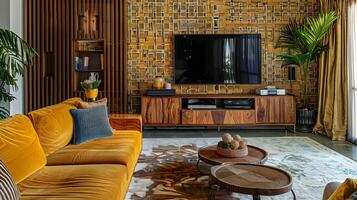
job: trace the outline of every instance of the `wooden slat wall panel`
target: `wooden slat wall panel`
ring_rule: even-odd
[[[104,85],[104,91],[99,91],[99,98],[107,97],[109,106],[110,112],[115,113],[127,113],[126,52],[126,15],[127,5],[126,1],[110,0],[25,0],[24,25],[25,38],[31,46],[35,48],[40,56],[35,60],[34,65],[28,68],[25,73],[25,111],[27,112],[47,106],[55,104],[72,97],[78,97],[85,98],[84,92],[74,89],[75,81],[74,77],[76,73],[73,68],[74,54],[74,41],[82,39],[104,39],[104,77],[101,77]],[[86,12],[94,12],[98,17],[98,28],[96,32],[91,31],[84,33],[79,32],[79,20],[78,16]],[[48,55],[53,55],[53,59],[51,60]]]

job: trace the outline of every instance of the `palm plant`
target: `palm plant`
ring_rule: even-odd
[[[5,87],[10,86],[14,91],[18,90],[17,79],[17,75],[24,76],[24,69],[28,64],[32,64],[34,56],[37,54],[33,48],[31,47],[23,40],[17,35],[11,31],[3,29],[0,29],[0,102],[11,102],[16,98]],[[9,111],[4,107],[0,105],[0,119],[6,118],[9,115]]]
[[[285,48],[288,50],[287,53],[282,53],[278,56],[283,60],[283,66],[292,65],[298,66],[301,68],[303,85],[303,108],[307,108],[308,98],[308,81],[310,68],[313,61],[318,59],[321,53],[328,50],[328,45],[323,43],[323,39],[327,34],[330,28],[333,24],[337,18],[335,12],[331,11],[326,13],[320,14],[314,18],[308,18],[304,20],[290,20],[289,24],[282,29],[280,37],[278,41],[277,47]]]

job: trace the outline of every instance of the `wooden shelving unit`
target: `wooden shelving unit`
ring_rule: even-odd
[[[102,81],[98,98],[108,97],[108,104],[109,112],[114,113],[123,113],[127,112],[127,82],[126,55],[127,31],[126,27],[127,19],[127,1],[108,0],[104,1],[90,0],[72,0],[68,1],[48,0],[24,0],[24,38],[37,52],[39,56],[35,58],[33,66],[26,68],[25,79],[25,111],[26,113],[36,109],[58,103],[72,97],[78,97],[85,98],[84,92],[80,89],[79,82],[89,78],[90,72],[94,72],[99,73],[99,77]],[[89,62],[88,69],[75,69],[74,66],[75,57],[89,57]],[[101,65],[101,53],[103,56]]]
[[[94,39],[92,40],[74,40],[74,55],[73,59],[74,77],[74,91],[83,91],[80,85],[80,82],[87,80],[91,73],[98,73],[98,78],[104,82],[104,73],[105,69],[104,58],[105,53],[104,50],[105,41],[102,39]],[[88,60],[88,66],[84,67],[84,60],[87,56]],[[76,66],[76,58],[79,59],[79,66]],[[103,91],[104,87],[102,83],[99,89]]]

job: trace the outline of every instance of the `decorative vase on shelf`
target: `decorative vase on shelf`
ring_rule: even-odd
[[[98,95],[98,89],[86,89],[85,92],[86,97],[90,100],[93,101],[95,101]]]
[[[156,77],[154,80],[152,87],[155,89],[162,89],[164,86],[164,78],[160,77]]]
[[[99,80],[99,74],[94,72],[91,72],[88,80],[92,82],[94,82],[98,80]]]
[[[98,95],[98,89],[101,83],[101,80],[97,79],[99,78],[97,73],[91,73],[91,75],[89,78],[89,80],[85,80],[82,82],[80,82],[81,87],[83,88],[85,92],[85,96],[87,97],[89,101],[95,101]]]

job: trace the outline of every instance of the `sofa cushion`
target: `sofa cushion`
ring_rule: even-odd
[[[133,172],[141,151],[142,142],[141,133],[137,131],[114,131],[112,137],[107,138],[103,138],[95,140],[85,143],[77,145],[69,145],[55,152],[47,157],[48,165],[82,164],[123,164],[127,166],[129,175],[131,175]]]
[[[122,165],[66,165],[64,166],[46,166],[22,182],[18,185],[21,193],[21,199],[31,199],[35,200],[40,199],[84,199],[88,200],[95,199],[115,200],[124,199],[129,183],[126,167]]]
[[[91,140],[99,138],[107,137],[112,136],[112,130],[110,126],[106,106],[99,106],[86,109],[74,109],[70,111],[72,115],[74,122],[74,129],[73,144],[79,144]]]
[[[0,160],[2,160],[7,167],[11,174],[15,182],[17,183],[24,179],[42,167],[46,164],[46,158],[43,150],[41,146],[37,135],[35,131],[29,118],[24,115],[17,115],[0,121]]]
[[[77,97],[72,97],[74,98],[70,98],[62,102],[62,103],[72,105],[78,107],[78,103],[83,101],[81,98]]]
[[[73,120],[69,110],[77,108],[75,106],[68,103],[62,103],[58,104],[33,111],[28,114],[39,137],[42,146],[47,156],[48,155],[57,150],[67,145],[71,141],[73,133]]]

